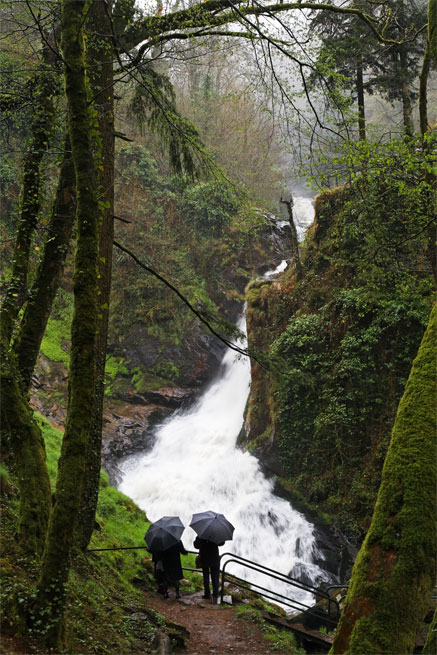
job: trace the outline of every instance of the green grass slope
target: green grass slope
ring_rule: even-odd
[[[162,616],[144,606],[142,589],[154,588],[150,553],[145,549],[96,552],[76,555],[70,577],[66,618],[68,647],[65,652],[72,653],[104,655],[108,653],[128,654],[156,652],[160,631],[172,632]],[[2,467],[1,524],[0,546],[1,550],[2,584],[0,593],[3,642],[2,652],[17,653],[40,652],[38,634],[43,625],[35,627],[30,633],[23,617],[32,606],[38,571],[37,562],[23,557],[17,546],[14,536],[18,506],[17,489],[7,463]],[[102,548],[138,546],[144,545],[144,535],[149,524],[145,513],[137,507],[133,501],[109,485],[106,474],[102,472],[96,526],[90,548]],[[54,489],[62,432],[53,426],[43,416],[38,416],[45,439],[49,471]],[[186,573],[190,586],[185,586],[186,591],[195,590],[197,575]],[[184,561],[185,566],[194,566],[194,556],[190,555]]]

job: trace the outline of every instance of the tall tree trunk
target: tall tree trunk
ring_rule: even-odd
[[[356,87],[357,91],[358,113],[359,141],[366,141],[366,129],[365,110],[364,89],[363,72],[363,68],[361,60],[358,60],[356,70]]]
[[[27,152],[23,164],[23,185],[21,197],[21,212],[17,232],[15,250],[12,265],[12,275],[2,305],[0,313],[0,330],[3,337],[8,341],[11,337],[16,319],[26,296],[27,280],[31,242],[37,223],[40,206],[40,190],[41,182],[40,165],[48,146],[53,129],[55,116],[54,97],[59,93],[59,85],[58,74],[48,67],[53,64],[51,52],[46,46],[44,50],[44,68],[36,74],[35,84],[36,88],[33,109],[33,119],[31,127],[31,136]]]
[[[430,68],[431,59],[429,39],[427,41],[426,49],[424,55],[421,71],[419,78],[419,109],[420,131],[422,138],[428,130],[427,96],[427,85]]]
[[[69,135],[65,141],[65,147],[63,161],[61,167],[56,196],[53,208],[43,255],[31,292],[30,299],[26,305],[20,327],[14,347],[23,388],[25,392],[29,389],[42,339],[64,269],[65,259],[70,241],[74,221],[75,209],[75,177]]]
[[[70,135],[76,179],[77,199],[77,241],[74,280],[74,308],[70,365],[69,392],[66,426],[58,469],[55,504],[52,512],[37,591],[36,612],[39,617],[44,617],[46,625],[46,643],[48,647],[58,648],[62,640],[63,617],[65,604],[65,586],[68,579],[74,532],[80,504],[82,486],[86,465],[86,456],[93,419],[95,388],[95,351],[97,316],[98,209],[97,188],[91,138],[91,124],[85,75],[84,48],[82,29],[87,4],[85,0],[64,0],[62,7],[61,29]]]
[[[401,90],[403,113],[403,122],[405,134],[410,137],[414,135],[414,128],[412,114],[412,105],[410,87],[408,80],[408,66],[406,49],[404,45],[401,45],[399,51],[399,58],[401,73]]]
[[[84,481],[77,534],[78,545],[83,551],[87,548],[94,528],[99,488],[101,464],[102,425],[104,395],[104,378],[106,359],[112,268],[112,256],[114,233],[114,109],[113,76],[113,42],[107,38],[103,39],[101,34],[111,34],[111,20],[109,5],[96,1],[91,7],[86,26],[88,36],[87,51],[87,58],[93,104],[97,117],[101,149],[98,171],[100,214],[99,237],[99,279],[98,322],[96,352],[96,387],[93,424],[87,454],[87,474]]]
[[[419,100],[420,130],[425,148],[429,149],[433,145],[426,141],[424,137],[428,130],[427,105],[427,82],[430,68],[432,63],[437,67],[437,0],[429,0],[428,5],[428,22],[427,43],[420,77]],[[436,286],[437,288],[437,239],[435,221],[428,228],[429,240],[427,250],[433,273]],[[430,203],[434,202],[435,198],[433,191],[435,187],[436,179],[436,175],[434,170],[428,170],[426,174],[426,181],[429,183],[431,192]]]
[[[296,226],[294,222],[293,215],[293,199],[288,201],[281,198],[280,202],[286,205],[288,213],[291,232],[291,254],[292,262],[294,262],[298,279],[300,278],[302,273],[302,269],[299,252],[299,246]]]
[[[436,565],[436,531],[435,526],[436,488],[436,474],[435,463],[437,306],[435,306],[416,358],[413,364],[405,390],[399,405],[389,447],[383,469],[381,483],[371,524],[354,566],[350,587],[331,651],[332,654],[380,655],[407,654],[413,652],[416,632],[424,617],[435,581]]]
[[[0,343],[0,379],[1,391],[0,398],[2,443],[3,447],[7,444],[11,449],[20,492],[20,498],[17,533],[20,544],[24,551],[31,555],[42,555],[51,506],[51,495],[50,482],[46,464],[45,446],[40,429],[33,417],[33,413],[18,383],[19,377],[13,356],[10,352],[7,340],[3,337]]]
[[[430,45],[431,55],[432,60],[434,61],[434,65],[437,65],[437,0],[428,0],[428,40]]]
[[[42,69],[35,76],[34,110],[28,151],[23,162],[23,188],[21,196],[21,209],[17,232],[11,278],[0,310],[1,400],[2,433],[5,438],[3,442],[11,448],[20,491],[20,500],[17,533],[21,545],[28,554],[40,555],[43,550],[51,506],[51,491],[42,436],[21,386],[20,374],[14,354],[10,349],[10,341],[20,309],[27,293],[27,279],[32,238],[36,227],[40,208],[41,162],[50,142],[54,124],[55,111],[54,100],[59,91],[60,86],[57,72],[53,68],[54,56],[49,47],[43,49]]]

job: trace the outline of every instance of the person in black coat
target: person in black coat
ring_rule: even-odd
[[[157,585],[157,591],[162,594],[164,598],[168,598],[168,583],[164,569],[163,562],[163,551],[151,550],[152,556],[152,561],[154,564],[154,575]]]
[[[164,571],[167,583],[167,587],[164,594],[164,598],[168,598],[168,585],[174,586],[176,591],[176,598],[180,598],[179,588],[180,586],[180,581],[183,577],[183,575],[180,557],[181,554],[188,554],[181,541],[178,541],[177,543],[161,553]]]
[[[201,559],[203,576],[204,590],[203,598],[211,598],[209,580],[211,575],[213,601],[214,600],[216,603],[219,593],[220,560],[218,547],[224,545],[224,542],[218,545],[208,540],[197,537],[194,542],[194,547],[199,549],[199,554]]]

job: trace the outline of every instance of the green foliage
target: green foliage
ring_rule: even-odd
[[[393,378],[395,396],[399,394],[425,324],[426,312],[421,315],[417,307],[398,300],[372,301],[360,297],[361,289],[340,291],[330,303],[319,308],[318,313],[293,318],[273,347],[273,355],[281,357],[288,364],[278,394],[283,400],[279,414],[281,423],[289,436],[293,434],[297,444],[308,444],[304,462],[308,467],[315,450],[321,449],[341,461],[346,458],[351,464],[359,459],[371,445],[360,439],[360,434],[367,429],[374,419],[375,412],[387,396],[387,381]],[[333,335],[333,327],[342,324],[343,334]],[[289,466],[301,468],[303,462],[290,462]],[[356,447],[362,441],[362,450]],[[349,453],[352,444],[354,453]]]
[[[326,191],[316,199],[316,225],[305,241],[304,278],[292,281],[286,292],[277,291],[276,318],[269,315],[269,326],[282,312],[291,317],[272,347],[272,355],[281,362],[282,375],[275,384],[275,423],[279,429],[278,442],[283,465],[294,486],[314,504],[332,515],[351,536],[358,537],[366,529],[371,515],[396,408],[426,324],[433,296],[433,284],[429,254],[429,235],[435,219],[429,173],[432,163],[427,148],[412,147],[401,140],[386,144],[359,144],[350,147],[344,161],[351,172],[351,182],[347,187]]]
[[[174,380],[178,378],[180,372],[178,367],[172,362],[167,360],[161,360],[154,366],[152,370],[154,374],[168,380]]]
[[[273,624],[266,622],[262,615],[260,610],[252,604],[247,605],[239,605],[236,609],[238,617],[243,621],[255,623],[261,629],[266,639],[270,644],[272,650],[286,650],[295,655],[304,655],[305,650],[297,646],[295,638],[291,631],[276,628]]]
[[[164,381],[163,379],[155,376],[144,370],[139,367],[135,367],[131,372],[132,373],[132,377],[131,381],[136,390],[140,393],[149,390],[159,389],[163,385]]]
[[[240,207],[240,202],[234,190],[227,184],[223,182],[211,182],[207,183],[200,183],[193,187],[187,189],[184,195],[182,209],[184,220],[188,228],[198,234],[204,236],[212,236],[217,237],[221,235],[226,228],[229,228],[232,218],[237,215]]]
[[[109,551],[90,553],[85,557],[76,553],[68,586],[67,621],[70,627],[68,652],[95,653],[102,655],[109,652],[129,653],[136,651],[138,642],[150,644],[164,622],[162,617],[144,608],[142,594],[138,589],[152,585],[152,567],[149,553],[145,550]],[[29,637],[35,652],[40,652],[38,648],[39,637],[44,631],[44,625],[35,623],[31,629],[25,622],[25,613],[30,611],[35,597],[35,588],[38,576],[38,563],[19,552],[14,534],[18,508],[17,498],[14,494],[9,501],[1,500],[2,522],[1,540],[3,584],[1,590],[1,608],[2,624],[14,634]],[[144,546],[143,538],[149,524],[145,515],[131,500],[110,486],[106,475],[102,471],[97,518],[97,526],[90,548],[105,548],[117,546]],[[55,480],[63,433],[43,417],[36,415],[37,419],[43,432],[47,455],[47,462],[52,484]],[[137,613],[142,615],[141,620],[134,620]],[[46,622],[50,622],[50,612],[46,617]]]
[[[116,356],[110,355],[106,356],[105,370],[106,386],[105,391],[105,395],[111,395],[112,389],[112,385],[117,377],[129,377],[129,371],[125,364],[124,358]]]
[[[69,366],[69,347],[70,341],[71,323],[73,312],[73,304],[71,295],[67,293],[61,293],[55,303],[54,311],[48,321],[47,326],[41,344],[40,351],[49,359],[53,362],[62,362],[67,369]]]
[[[184,173],[193,178],[200,168],[204,168],[210,171],[218,172],[218,168],[202,143],[196,127],[188,120],[180,115],[176,107],[175,95],[172,84],[167,76],[155,70],[150,63],[141,63],[137,68],[137,79],[130,107],[132,115],[136,118],[142,129],[146,126],[156,131],[160,136],[163,143],[167,145],[170,162],[175,172],[180,174]]]

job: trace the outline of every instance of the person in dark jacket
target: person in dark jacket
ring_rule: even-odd
[[[163,562],[163,551],[152,550],[152,561],[154,564],[154,576],[156,581],[157,587],[157,591],[162,594],[164,598],[168,598],[168,583],[164,569]]]
[[[220,561],[218,547],[224,545],[224,542],[218,545],[208,540],[197,537],[194,542],[194,547],[199,549],[199,554],[201,559],[203,576],[204,590],[203,598],[211,598],[209,579],[211,575],[213,602],[217,602],[219,591]]]
[[[176,598],[180,598],[179,588],[180,586],[180,581],[183,577],[183,575],[180,557],[181,554],[188,554],[181,541],[178,541],[178,542],[166,550],[162,552],[162,562],[167,583],[167,587],[164,594],[164,598],[168,598],[168,585],[175,587],[176,593]]]

